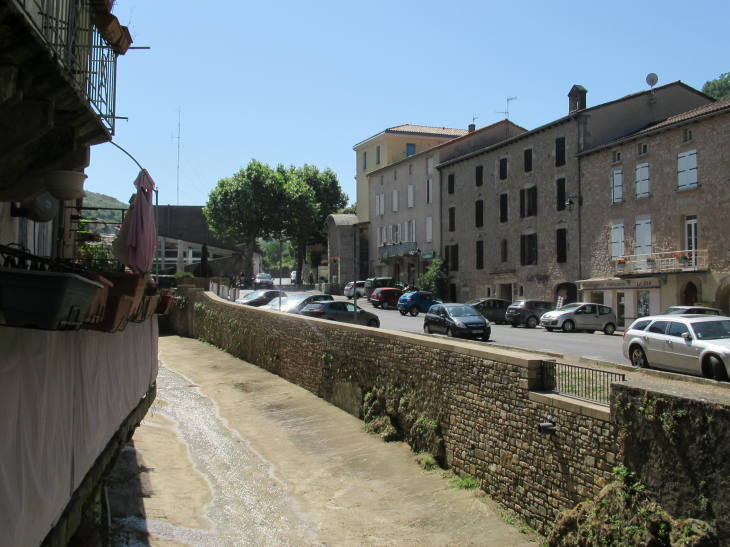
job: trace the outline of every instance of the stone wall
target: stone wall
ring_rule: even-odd
[[[541,386],[541,360],[534,355],[504,350],[457,340],[349,325],[235,305],[197,289],[182,289],[186,294],[185,304],[177,308],[169,318],[172,329],[182,335],[203,339],[240,358],[272,372],[308,390],[356,416],[388,421],[398,437],[417,449],[428,448],[459,475],[467,473],[477,478],[481,487],[505,506],[514,510],[541,532],[561,511],[595,495],[612,476],[611,470],[619,448],[607,408],[548,394],[531,392]],[[544,436],[536,433],[539,422],[555,421],[557,434]]]

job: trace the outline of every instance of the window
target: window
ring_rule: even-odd
[[[622,196],[623,192],[622,175],[622,169],[616,169],[612,171],[611,181],[611,185],[612,189],[611,196],[612,196],[611,201],[613,203],[619,203],[623,201]]]
[[[567,228],[559,228],[556,233],[556,247],[557,263],[567,263]]]
[[[413,185],[408,185],[407,196],[407,202],[408,208],[413,208],[414,206],[414,189]]]
[[[394,180],[397,180],[397,170],[394,170]]]
[[[504,193],[500,195],[500,222],[504,223],[508,221],[508,193]]]
[[[433,174],[434,165],[434,161],[432,157],[431,157],[427,159],[427,174]]]
[[[678,189],[681,190],[697,187],[697,152],[695,150],[694,150],[678,154]]]
[[[448,177],[448,194],[454,194],[455,176],[454,174],[449,174]]]
[[[524,217],[537,216],[537,186],[533,186],[528,188],[520,190],[520,216]]]
[[[660,334],[664,334],[667,326],[668,321],[656,321],[648,328],[648,332]]]
[[[380,184],[383,185],[384,183],[384,176],[381,175],[380,180]]]
[[[484,248],[482,240],[476,240],[476,269],[481,271],[484,267]]]
[[[689,330],[687,326],[683,323],[675,322],[670,322],[667,332],[668,335],[681,338],[684,333],[689,334]]]
[[[410,228],[409,241],[414,242],[416,242],[416,222],[417,221],[413,220],[410,223]]]
[[[412,175],[412,165],[413,164],[409,165],[408,169],[409,171],[409,175]]]
[[[477,200],[475,203],[475,227],[480,228],[478,227],[483,227],[484,223],[483,218],[483,200]]]
[[[382,245],[382,227],[378,227],[377,230],[377,245],[380,246]]]
[[[379,216],[380,214],[380,196],[379,194],[375,196],[375,212],[376,216]]]
[[[381,162],[381,147],[378,145],[376,148],[376,164],[378,164],[378,166]]]
[[[560,137],[555,140],[555,167],[565,165],[566,161],[566,141],[565,137]]]
[[[684,142],[688,142],[692,141],[692,130],[690,129],[685,129],[683,133],[683,140]]]
[[[501,241],[501,262],[507,262],[508,258],[508,243],[506,239],[505,239]]]
[[[638,155],[643,155],[647,154],[648,150],[648,144],[646,143],[640,143],[638,146]]]
[[[448,211],[449,211],[448,229],[450,233],[451,232],[455,231],[455,207],[451,207]]]
[[[431,217],[426,217],[426,242],[432,242],[433,240],[433,218]]]
[[[475,172],[476,186],[478,187],[483,185],[483,166],[479,165],[480,166],[476,166]]]
[[[532,159],[533,159],[532,155],[533,151],[532,148],[529,148],[524,150],[524,171],[527,172],[531,172],[533,168],[532,163]]]
[[[567,196],[566,193],[566,178],[561,178],[556,181],[556,210],[561,211],[566,209]]]
[[[362,157],[362,169],[365,170],[367,169],[367,152],[363,152]]]
[[[458,271],[459,267],[459,263],[458,244],[453,245],[445,247],[445,255],[446,261],[449,265],[449,269],[452,271]]]
[[[624,226],[623,222],[613,222],[611,230],[611,260],[615,260],[619,257],[623,257],[625,255],[624,244]]]
[[[506,158],[501,158],[499,161],[499,174],[500,180],[504,180],[507,178],[508,172],[508,159]]]
[[[636,198],[640,198],[649,197],[649,163],[644,163],[636,166]]]
[[[652,240],[651,219],[636,220],[635,228],[635,242],[636,248],[635,253],[638,255],[648,255],[652,253]]]
[[[407,157],[409,157],[415,154],[416,152],[416,145],[414,144],[409,143],[406,145],[407,149]]]
[[[387,242],[388,244],[392,244],[393,240],[393,226],[391,225],[389,226],[388,227],[388,235]]]
[[[427,182],[427,203],[432,203],[433,198],[432,193],[432,179],[428,179]]]
[[[397,212],[398,210],[398,190],[394,188],[393,193],[393,203],[392,208],[393,212]]]
[[[393,226],[393,240],[392,240],[394,244],[399,243],[400,243],[401,239],[400,238],[401,226],[400,224],[396,224],[394,225]]]
[[[620,162],[622,158],[621,152],[619,151],[614,151],[612,157],[612,161],[615,163]]]
[[[376,195],[376,215],[384,215],[385,211],[385,194],[380,194]]]
[[[521,265],[537,265],[537,233],[526,235],[521,235]]]

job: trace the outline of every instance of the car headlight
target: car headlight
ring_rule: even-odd
[[[456,326],[460,328],[464,328],[465,326],[464,324],[459,321],[455,320],[454,322]]]

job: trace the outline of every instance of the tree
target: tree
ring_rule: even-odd
[[[448,273],[446,263],[439,259],[434,259],[428,271],[419,277],[418,281],[419,289],[427,292],[431,292],[440,296],[444,296],[448,280]]]
[[[706,94],[718,100],[724,99],[730,97],[730,72],[722,74],[716,79],[707,81],[703,86],[701,91]]]
[[[203,210],[211,230],[219,238],[230,243],[243,246],[244,272],[245,279],[249,280],[253,279],[253,258],[258,238],[272,239],[279,236],[283,229],[285,214],[282,206],[285,198],[285,181],[281,174],[267,165],[252,159],[248,165],[229,178],[220,179],[209,195],[208,201]]]
[[[357,203],[355,202],[341,210],[340,212],[343,214],[357,214]]]
[[[207,244],[205,241],[202,246],[201,252],[200,273],[200,277],[209,277],[208,259],[208,255]]]

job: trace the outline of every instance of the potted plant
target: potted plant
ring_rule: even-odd
[[[675,258],[680,266],[683,267],[687,266],[690,260],[690,256],[684,252],[680,252],[675,254]]]

